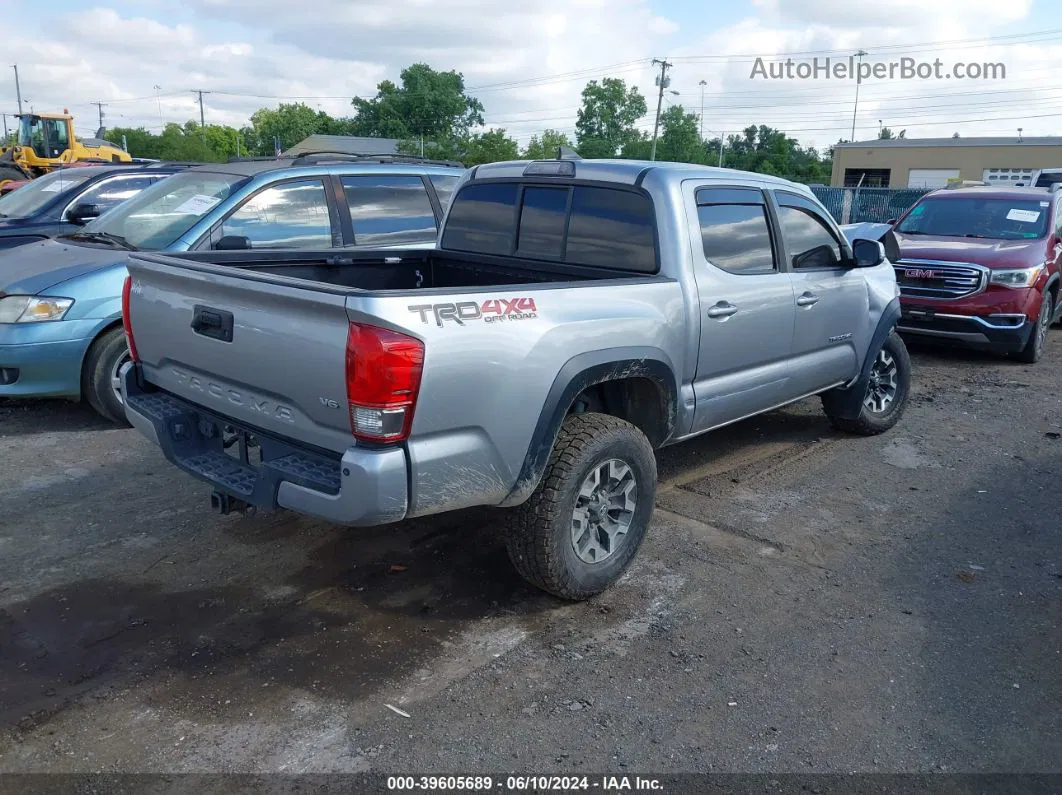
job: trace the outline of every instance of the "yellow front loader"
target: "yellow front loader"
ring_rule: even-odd
[[[72,115],[65,111],[61,114],[22,114],[17,117],[19,121],[16,143],[11,146],[0,146],[0,186],[9,181],[28,180],[49,172],[54,168],[78,162],[95,162],[99,163],[130,162],[132,158],[127,151],[109,142],[95,138],[79,140],[75,137]]]

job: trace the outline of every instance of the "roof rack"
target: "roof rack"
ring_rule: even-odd
[[[394,154],[367,154],[316,150],[301,153],[292,160],[292,165],[309,165],[333,162],[356,162],[361,163],[372,162],[384,164],[411,164],[434,165],[460,168],[464,168],[464,164],[454,161],[430,159],[412,155]]]
[[[245,156],[235,157],[229,157],[227,163],[252,162],[278,161],[285,158],[274,156]]]

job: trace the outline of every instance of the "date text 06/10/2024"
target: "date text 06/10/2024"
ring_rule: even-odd
[[[388,791],[435,792],[548,792],[593,791],[605,793],[615,793],[631,791],[651,791],[660,792],[664,789],[659,779],[637,776],[556,776],[510,775],[505,777],[481,776],[389,776],[386,783]]]

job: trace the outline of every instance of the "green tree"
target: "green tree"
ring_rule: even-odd
[[[328,125],[329,116],[303,103],[281,103],[276,109],[262,108],[256,111],[251,117],[252,134],[249,149],[259,155],[266,156],[274,154],[275,143],[278,139],[282,150],[288,149],[311,135],[325,132],[322,128]]]
[[[887,127],[883,127],[879,130],[878,139],[881,140],[887,140],[895,138],[891,129]]]
[[[574,148],[568,136],[553,129],[546,129],[540,137],[534,134],[528,143],[523,155],[524,159],[536,160],[551,159],[556,158],[560,147]]]
[[[657,161],[667,161],[687,163],[704,163],[706,153],[699,133],[699,117],[695,114],[686,112],[682,106],[675,105],[668,108],[661,116],[661,132],[658,140],[656,157]]]
[[[120,146],[125,137],[127,149],[133,157],[155,159],[160,158],[161,146],[160,137],[142,127],[138,128],[118,128],[108,129],[105,134],[104,139]]]
[[[762,125],[745,128],[741,135],[730,135],[725,147],[724,166],[779,176],[801,182],[828,182],[830,177],[831,159],[829,155],[822,158],[814,148],[803,149],[796,140],[787,136],[784,132]],[[716,140],[708,143],[708,151],[718,151]]]
[[[415,145],[418,154],[422,140],[426,148],[432,145],[437,154],[455,146],[456,142],[470,140],[471,130],[484,124],[482,102],[466,94],[463,75],[455,71],[439,72],[421,62],[405,68],[400,74],[401,86],[386,80],[377,85],[377,95],[371,99],[355,98],[352,102],[357,112],[350,123],[350,134],[361,136],[395,138],[410,142],[404,149]]]
[[[167,124],[159,137],[159,158],[165,160],[201,162],[215,162],[223,159],[210,149],[200,132],[198,122],[190,121],[183,126],[173,123]]]
[[[576,137],[579,150],[583,157],[613,157],[626,145],[640,137],[635,124],[647,111],[645,99],[635,87],[628,88],[624,80],[616,78],[605,78],[599,83],[595,80],[588,82],[582,93],[582,106],[578,113],[576,124]]]
[[[465,143],[463,155],[458,158],[466,167],[471,167],[479,164],[518,159],[519,155],[517,142],[506,135],[506,131],[502,129],[497,129],[471,136]]]
[[[652,142],[651,137],[647,133],[639,131],[636,136],[633,136],[625,142],[621,150],[620,155],[623,159],[642,160],[649,160],[652,149]]]

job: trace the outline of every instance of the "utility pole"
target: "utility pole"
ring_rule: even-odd
[[[104,124],[103,123],[104,115],[103,108],[107,104],[102,102],[99,101],[90,103],[98,107],[99,123],[99,128],[103,128]]]
[[[720,132],[720,140],[719,157],[718,165],[721,169],[723,165],[723,154],[724,148],[725,132]]]
[[[856,116],[858,107],[859,89],[861,81],[860,69],[862,58],[868,54],[864,50],[860,49],[855,55],[859,58],[856,75],[857,79],[856,83],[855,100],[853,112],[851,135],[850,141],[855,141],[855,136]]]
[[[160,93],[161,89],[161,86],[156,84],[154,88],[156,95],[158,110],[160,122],[160,131],[161,133],[161,128],[165,126],[164,123],[162,110],[161,105],[161,97]]]
[[[703,143],[704,137],[703,133],[704,129],[703,125],[704,119],[703,115],[704,113],[704,95],[705,87],[708,82],[702,79],[699,83],[701,90],[700,126],[699,137]]]
[[[657,83],[659,87],[658,96],[658,101],[655,118],[653,139],[651,149],[650,160],[655,161],[659,125],[663,94],[670,82],[666,76],[667,70],[674,65],[665,60],[655,59],[655,57],[652,61],[653,66],[659,64],[661,68],[661,74],[657,79]]]
[[[3,126],[4,136],[2,145],[6,145],[9,137],[9,132],[7,124],[7,113],[1,114],[3,118]]]
[[[23,113],[22,100],[20,88],[20,84],[17,64],[12,65],[15,74],[16,96],[17,94],[18,112],[20,116]]]
[[[205,117],[203,99],[204,93],[212,93],[212,92],[195,89],[191,91],[198,94],[198,101],[200,109],[201,121],[201,133],[205,139]]]

